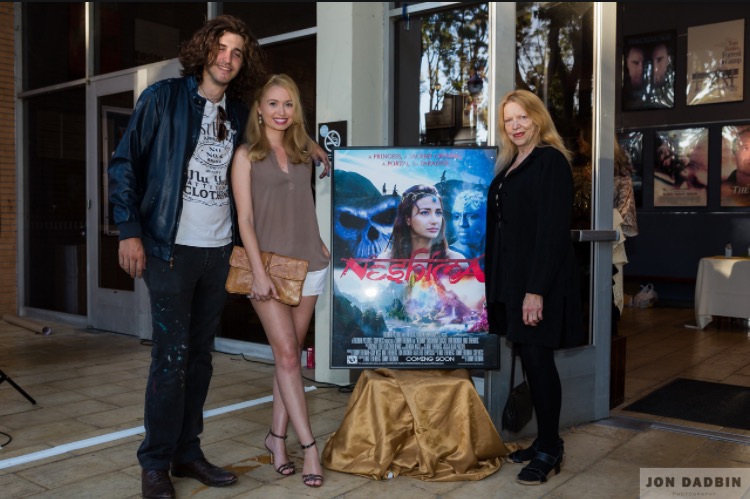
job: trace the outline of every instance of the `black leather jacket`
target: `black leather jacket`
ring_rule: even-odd
[[[139,97],[128,125],[114,153],[108,168],[110,202],[113,206],[114,222],[118,226],[120,240],[137,237],[142,239],[146,254],[167,261],[171,259],[182,207],[183,191],[186,184],[188,164],[199,138],[206,99],[198,94],[198,84],[194,75],[160,81],[148,87]],[[226,112],[233,132],[234,151],[242,141],[249,111],[241,101],[226,99]],[[233,221],[236,216],[230,185],[229,191]]]

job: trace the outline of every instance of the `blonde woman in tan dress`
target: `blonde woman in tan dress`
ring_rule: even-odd
[[[301,373],[300,355],[318,296],[324,289],[330,254],[321,239],[316,217],[312,189],[312,163],[310,153],[315,145],[306,133],[298,88],[291,78],[283,74],[271,76],[253,102],[247,129],[247,143],[239,149],[232,164],[231,183],[237,209],[239,232],[254,272],[254,282],[249,298],[263,326],[272,350],[276,368],[274,378],[272,423],[264,443],[271,455],[276,471],[285,476],[295,474],[295,466],[288,456],[285,443],[288,423],[292,423],[304,452],[303,481],[309,487],[320,487],[323,483],[322,469],[315,439],[311,429]],[[278,294],[273,283],[263,270],[260,254],[261,250],[307,260],[309,264],[300,304],[294,308],[276,301]]]

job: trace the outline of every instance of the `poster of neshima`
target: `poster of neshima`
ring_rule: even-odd
[[[744,74],[744,18],[731,21],[692,27],[687,29],[688,37],[687,86],[687,105],[693,105],[743,100]]]
[[[722,131],[722,160],[721,183],[721,207],[739,206],[744,207],[750,206],[750,124],[723,126]]]
[[[677,206],[707,206],[708,164],[708,128],[686,129],[662,131],[655,132],[654,143],[654,207]]]
[[[334,150],[332,246],[332,367],[451,368],[498,368],[498,337],[489,333],[486,319],[483,263],[487,189],[493,177],[496,148],[343,148]]]

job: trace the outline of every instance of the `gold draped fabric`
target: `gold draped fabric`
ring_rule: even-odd
[[[322,454],[323,464],[328,469],[370,477],[378,480],[403,475],[430,481],[480,480],[498,470],[507,451],[471,381],[468,370],[403,370],[377,369],[363,371],[353,392],[340,428],[328,440]]]

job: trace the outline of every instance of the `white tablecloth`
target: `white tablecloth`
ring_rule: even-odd
[[[697,326],[701,329],[705,328],[711,321],[713,315],[746,319],[750,317],[750,258],[734,257],[708,257],[700,260],[697,276],[695,294],[695,313]]]

